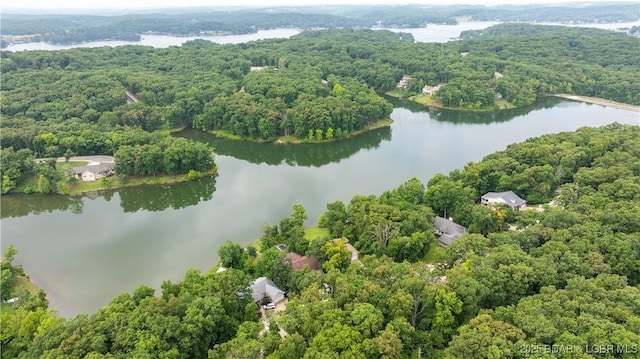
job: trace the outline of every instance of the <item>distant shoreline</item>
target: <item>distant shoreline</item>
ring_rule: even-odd
[[[640,106],[624,103],[614,101],[596,97],[583,96],[579,95],[563,94],[554,94],[550,96],[552,96],[566,99],[570,100],[577,101],[605,106],[640,113]]]

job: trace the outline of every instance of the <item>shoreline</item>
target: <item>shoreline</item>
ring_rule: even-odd
[[[334,138],[330,140],[323,139],[319,141],[315,140],[308,140],[307,138],[301,139],[291,135],[287,136],[277,136],[274,141],[270,141],[262,139],[257,139],[243,138],[236,135],[230,134],[222,130],[214,130],[206,132],[215,135],[216,137],[234,141],[241,141],[264,144],[281,145],[292,144],[296,145],[303,144],[327,144],[334,143],[350,139],[371,131],[390,126],[394,121],[390,118],[379,120],[368,125],[361,129],[351,132],[347,135],[339,139]]]
[[[171,185],[181,183],[190,182],[199,179],[212,176],[218,176],[218,170],[217,166],[215,168],[209,171],[200,173],[194,178],[185,178],[187,175],[169,175],[153,177],[142,177],[130,178],[122,182],[116,178],[117,183],[109,187],[85,188],[77,189],[79,188],[70,189],[68,196],[81,196],[88,193],[99,191],[115,191],[126,188],[154,186]],[[80,186],[85,185],[85,186],[99,182],[100,181],[95,181],[89,184],[81,183]]]
[[[549,94],[545,96],[560,98],[580,102],[599,105],[628,111],[640,113],[640,106],[636,105],[619,102],[602,98],[579,95],[565,94]],[[508,109],[518,108],[518,106],[512,107],[510,106],[497,109],[467,109],[463,108],[447,107],[436,101],[431,102],[427,101],[424,102],[418,101],[415,95],[404,98],[400,96],[392,91],[387,91],[385,95],[403,100],[403,99],[414,103],[423,105],[427,107],[457,111],[484,112],[497,111]]]
[[[640,113],[640,106],[624,103],[614,101],[597,97],[592,97],[579,95],[563,94],[553,94],[549,96],[551,96],[570,100],[575,101],[582,102],[620,109]]]

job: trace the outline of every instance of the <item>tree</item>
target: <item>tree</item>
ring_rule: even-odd
[[[43,174],[40,174],[37,181],[36,190],[37,193],[50,193],[52,192],[52,188],[51,183]]]
[[[435,306],[435,310],[429,315],[432,315],[430,335],[434,344],[438,346],[442,346],[449,342],[450,338],[456,331],[455,329],[458,325],[456,315],[460,314],[462,310],[462,302],[457,297],[455,292],[446,291],[443,289],[438,289],[435,294],[434,298]]]
[[[220,259],[220,264],[224,267],[238,269],[242,269],[244,264],[244,249],[238,244],[227,240],[223,246],[218,249],[218,255]]]
[[[382,328],[384,319],[382,312],[371,304],[367,303],[356,303],[350,315],[350,317],[354,328],[360,332],[364,338],[374,338]]]
[[[463,186],[458,182],[443,176],[440,180],[437,176],[429,181],[425,195],[425,202],[437,213],[445,217],[453,217],[458,223],[464,223],[466,215],[465,210],[466,206],[474,203],[474,199],[472,191],[468,188]]]
[[[346,239],[341,238],[326,243],[323,248],[324,252],[324,261],[322,265],[324,270],[328,271],[332,269],[344,270],[350,265],[351,259],[351,253],[346,246]]]
[[[387,359],[398,359],[402,357],[403,343],[398,337],[395,333],[387,328],[378,336],[373,340],[376,346],[381,357]]]
[[[134,290],[132,298],[135,304],[139,305],[142,300],[149,297],[153,297],[154,296],[155,290],[152,288],[143,285]]]
[[[258,257],[255,264],[255,271],[257,276],[263,276],[272,280],[277,286],[285,291],[289,289],[292,269],[290,260],[287,258],[285,253],[273,247],[263,251],[261,256]]]
[[[304,357],[307,348],[307,344],[303,337],[298,333],[291,333],[284,337],[280,343],[277,351],[266,358],[271,359],[298,359]]]
[[[344,235],[343,231],[347,221],[347,214],[346,207],[343,202],[339,201],[335,201],[326,205],[327,210],[321,217],[318,224],[320,227],[327,228],[333,238],[338,238]]]
[[[454,336],[446,351],[447,356],[453,358],[486,358],[490,357],[499,358],[504,358],[513,357],[517,355],[519,347],[524,344],[525,334],[518,328],[510,324],[493,319],[489,314],[481,314],[459,329],[459,335]]]
[[[10,264],[18,253],[18,250],[12,245],[14,244],[9,244],[5,250],[4,255],[4,260],[8,262]]]

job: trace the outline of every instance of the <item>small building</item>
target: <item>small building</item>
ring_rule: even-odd
[[[285,292],[280,289],[269,279],[265,277],[260,277],[254,281],[250,288],[252,292],[253,301],[257,303],[262,301],[268,297],[272,303],[277,304],[285,299]]]
[[[426,85],[425,85],[422,90],[422,93],[425,94],[429,95],[434,94],[441,88],[441,85],[432,86]]]
[[[508,191],[504,192],[489,192],[481,197],[481,205],[492,205],[505,204],[514,210],[520,210],[526,206],[526,200],[522,199],[516,194],[512,191]]]
[[[450,245],[453,241],[457,239],[467,232],[466,228],[452,221],[452,220],[437,216],[434,221],[435,230],[434,234],[438,237],[439,245],[443,247]]]
[[[291,260],[292,270],[298,270],[303,269],[306,264],[311,270],[320,270],[320,267],[318,259],[314,257],[303,256],[294,252],[290,252],[285,255]]]
[[[99,163],[101,164],[83,166],[74,168],[74,173],[77,178],[86,181],[94,181],[101,178],[106,177],[112,176],[114,173],[114,163]]]
[[[126,98],[127,105],[128,104],[135,103],[139,102],[139,100],[132,92],[128,91],[125,92]]]
[[[404,89],[406,89],[408,86],[411,79],[411,76],[407,74],[404,74],[402,78],[397,84],[397,88]]]
[[[352,245],[347,241],[346,244],[347,249],[351,252],[351,260],[353,261],[357,261],[359,258],[359,251]]]
[[[497,80],[503,77],[503,74],[499,72],[495,71],[493,77],[494,80]]]

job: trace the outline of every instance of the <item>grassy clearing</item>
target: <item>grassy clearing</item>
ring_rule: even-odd
[[[0,314],[12,314],[16,311],[15,310],[12,305],[13,304],[1,304],[0,309]]]
[[[66,171],[67,171],[73,168],[88,165],[89,161],[70,161],[66,162],[57,162],[56,165],[56,170],[62,174],[63,175],[65,175]]]
[[[14,283],[14,288],[16,288],[16,290],[20,290],[22,288],[26,288],[31,294],[35,294],[38,292],[39,288],[28,278],[24,276],[19,276],[15,278]]]
[[[428,106],[442,108],[443,104],[441,100],[437,98],[430,95],[422,94],[414,96],[413,96],[409,98],[410,100],[423,105]]]
[[[392,90],[385,92],[385,96],[386,95],[397,98],[402,98],[403,96],[402,92],[398,89],[393,89],[395,90]]]
[[[330,233],[329,233],[328,229],[324,228],[314,227],[306,227],[305,230],[304,238],[310,240],[327,237],[330,237]]]
[[[214,130],[216,131],[211,131],[211,133],[215,134],[217,137],[222,138],[234,140],[239,140],[243,141],[248,140],[239,136],[226,131],[220,130]],[[260,142],[259,140],[255,140],[255,142]]]
[[[500,99],[495,101],[495,105],[500,109],[509,109],[516,108],[516,106],[504,99]]]
[[[167,130],[170,133],[175,133],[183,131],[185,128],[186,130],[186,126],[181,126],[183,127],[171,128]]]
[[[301,141],[297,137],[290,135],[286,136],[283,136],[277,137],[275,142],[273,143],[280,144],[295,144],[303,142]]]
[[[258,238],[254,240],[247,245],[245,246],[247,247],[252,246],[260,253],[262,252],[261,243],[261,242],[260,238]]]
[[[29,293],[33,295],[37,293],[39,289],[28,277],[24,276],[17,276],[14,280],[13,284],[14,286],[14,293],[18,293],[22,291],[22,289],[26,289]],[[0,305],[0,314],[9,314],[11,315],[15,313],[14,304],[7,304],[9,303]]]

